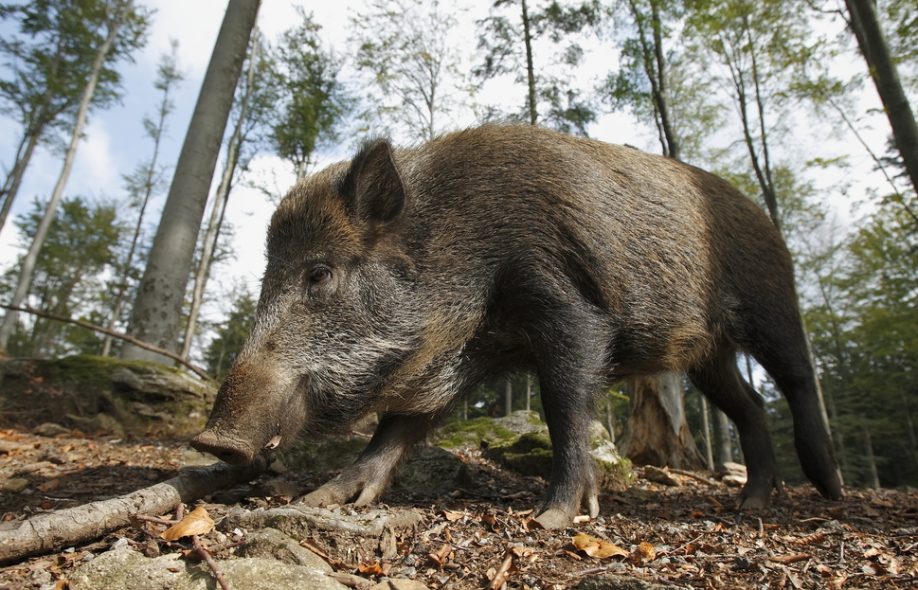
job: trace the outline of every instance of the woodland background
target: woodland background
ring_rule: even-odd
[[[918,140],[910,104],[918,89],[918,7],[910,0],[664,0],[440,2],[417,0],[341,2],[311,14],[309,4],[265,3],[253,28],[258,1],[202,2],[187,19],[206,16],[208,34],[164,21],[182,14],[176,3],[123,0],[42,0],[0,3],[0,159],[2,179],[0,300],[132,334],[188,358],[218,377],[227,371],[253,320],[267,216],[293,181],[348,154],[365,138],[386,133],[405,145],[480,122],[516,120],[661,153],[724,175],[771,214],[795,257],[799,292],[839,460],[848,486],[892,487],[918,484],[918,373]],[[199,66],[213,47],[239,74],[221,81],[228,122],[213,144],[216,166],[194,193],[195,205],[170,216],[165,203],[182,178],[178,148],[204,75]],[[679,375],[649,386],[649,395],[675,397],[675,445],[650,462],[712,465],[740,457],[731,427]],[[6,311],[0,345],[10,356],[137,355],[115,338],[33,315]],[[166,327],[143,327],[141,283],[155,256],[154,236],[179,226],[193,228],[187,263],[170,264],[177,304]],[[529,375],[510,375],[479,389],[455,419],[539,406],[538,385]],[[736,360],[766,400],[785,478],[799,480],[787,407],[763,372],[743,356]],[[646,393],[634,384],[618,384],[598,403],[602,419],[634,456],[641,444],[630,410]],[[223,18],[237,27],[236,46],[210,42]],[[109,158],[80,159],[81,149],[96,152],[107,137]],[[172,28],[194,33],[152,50]],[[137,74],[153,58],[157,63],[154,77]]]

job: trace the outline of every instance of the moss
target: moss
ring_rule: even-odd
[[[454,449],[462,447],[477,447],[485,443],[489,445],[500,444],[514,440],[516,436],[513,432],[489,418],[482,417],[471,420],[450,422],[437,431],[430,437],[434,445],[449,449]]]
[[[546,478],[550,477],[553,450],[550,439],[547,433],[541,432],[532,432],[521,435],[510,443],[496,445],[489,448],[487,454],[491,458],[508,468],[521,474]]]

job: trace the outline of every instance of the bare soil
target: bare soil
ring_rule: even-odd
[[[844,501],[826,502],[809,486],[789,487],[771,508],[753,514],[734,511],[737,489],[728,487],[708,473],[671,473],[679,485],[660,485],[641,476],[627,492],[601,497],[601,517],[560,531],[539,530],[531,512],[545,486],[542,480],[502,471],[475,452],[459,455],[473,475],[468,486],[454,490],[446,497],[434,497],[422,490],[399,491],[383,497],[385,505],[416,508],[425,518],[417,530],[384,538],[360,538],[342,531],[316,531],[300,542],[326,559],[349,585],[365,589],[385,575],[409,576],[431,588],[470,589],[487,588],[538,589],[573,588],[586,579],[608,573],[662,585],[687,588],[918,588],[918,492],[911,490],[848,490]],[[71,430],[47,437],[14,429],[0,430],[0,519],[7,522],[38,513],[127,493],[174,476],[187,453],[182,443],[94,438]],[[157,536],[166,525],[139,522],[95,542],[0,568],[0,589],[65,588],[74,569],[121,538],[150,555],[191,545],[187,540],[169,544]],[[203,504],[216,520],[236,504],[246,508],[283,505],[322,482],[317,477],[287,473],[246,489],[220,494]],[[218,560],[232,556],[233,535],[215,530],[203,539]]]

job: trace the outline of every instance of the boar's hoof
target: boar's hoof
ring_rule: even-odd
[[[568,527],[573,524],[573,515],[559,509],[550,509],[541,513],[535,520],[545,529],[559,529]]]
[[[252,445],[233,436],[217,434],[212,431],[208,430],[195,437],[190,444],[196,450],[210,454],[227,463],[238,465],[251,463],[254,459],[256,452]]]
[[[771,493],[773,489],[781,490],[781,486],[772,480],[765,480],[759,481],[749,480],[744,487],[740,495],[738,508],[742,511],[749,510],[760,510],[769,507]]]
[[[359,483],[354,481],[348,481],[337,478],[325,484],[317,490],[311,492],[300,498],[299,503],[308,506],[316,507],[327,506],[334,504],[345,504],[361,491],[361,487]],[[361,505],[369,504],[369,501]]]

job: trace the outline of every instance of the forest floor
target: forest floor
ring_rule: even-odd
[[[593,577],[610,574],[632,578],[637,588],[918,588],[918,492],[848,490],[844,501],[826,502],[809,486],[791,487],[767,510],[742,515],[733,509],[737,492],[706,473],[671,472],[669,485],[650,481],[640,468],[635,484],[626,492],[601,496],[601,516],[559,531],[541,530],[531,517],[545,484],[539,479],[519,476],[499,469],[475,452],[459,455],[474,475],[469,485],[454,490],[448,497],[430,497],[423,489],[385,495],[384,506],[417,511],[422,518],[414,530],[398,532],[385,549],[380,539],[360,539],[350,532],[313,530],[300,543],[323,557],[350,587],[368,588],[385,576],[412,578],[429,588],[521,588],[538,589],[573,588]],[[75,431],[44,431],[44,435],[9,429],[0,431],[0,520],[9,522],[39,512],[64,508],[129,492],[172,477],[188,457],[183,444],[90,437]],[[91,543],[0,567],[0,589],[41,588],[64,589],[72,572],[122,539],[148,556],[181,550],[187,559],[195,558],[187,540],[168,543],[155,535],[166,526],[140,522]],[[203,505],[218,522],[234,503],[247,508],[284,505],[320,482],[288,473],[234,497],[210,498]],[[234,535],[214,530],[203,538],[218,561],[232,556]]]

